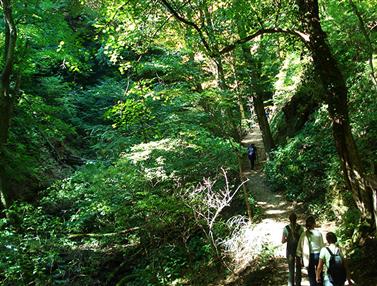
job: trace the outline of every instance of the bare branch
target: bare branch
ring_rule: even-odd
[[[288,34],[296,36],[307,46],[310,40],[309,35],[304,33],[300,31],[292,30],[287,30],[279,28],[266,28],[268,29],[263,29],[259,30],[253,34],[246,37],[238,40],[232,44],[229,45],[223,48],[220,52],[220,54],[224,54],[229,52],[233,50],[239,45],[241,45],[256,38],[261,35],[265,34],[280,33]]]
[[[205,178],[202,183],[198,185],[195,189],[190,191],[186,194],[188,206],[193,210],[196,221],[203,231],[217,255],[220,254],[218,249],[216,240],[213,232],[214,224],[225,207],[229,206],[232,200],[239,190],[248,180],[243,181],[235,190],[231,190],[227,176],[226,171],[222,169],[224,180],[225,178],[225,185],[223,189],[219,190],[214,190],[213,187],[216,182],[208,178]],[[205,223],[199,222],[201,218]]]

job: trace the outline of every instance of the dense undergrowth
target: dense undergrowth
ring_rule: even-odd
[[[175,83],[165,85],[153,79],[145,80],[146,74],[152,69],[160,73],[160,79],[171,75],[160,65],[147,64],[151,59],[141,62],[139,72],[144,80],[128,82],[113,78],[105,78],[95,86],[89,86],[84,90],[66,85],[58,78],[48,78],[49,89],[42,89],[52,97],[56,89],[66,90],[67,100],[58,109],[43,101],[44,105],[58,114],[58,118],[51,116],[48,124],[58,125],[55,121],[69,111],[69,119],[65,118],[62,129],[54,129],[62,133],[63,143],[73,147],[63,146],[60,159],[78,152],[86,164],[69,169],[72,174],[56,181],[48,188],[39,192],[39,200],[32,203],[16,203],[6,212],[7,218],[1,219],[1,281],[3,285],[24,285],[31,282],[40,285],[151,285],[193,284],[204,285],[215,278],[200,274],[212,272],[215,277],[218,271],[222,272],[221,258],[208,234],[215,239],[228,236],[232,230],[220,216],[210,230],[206,219],[196,217],[207,210],[192,206],[198,198],[187,196],[206,178],[212,178],[214,190],[228,188],[235,191],[239,184],[237,156],[240,150],[237,143],[230,137],[220,137],[216,134],[228,134],[229,123],[224,122],[224,118],[216,118],[216,112],[221,110],[223,102],[229,108],[220,91],[213,90],[200,93],[192,90],[190,85],[179,81],[179,72],[188,73],[180,68],[180,56],[165,54],[150,58],[177,64]],[[40,173],[46,176],[44,169],[59,170],[47,161]],[[202,107],[203,98],[212,98],[212,103]],[[227,184],[222,175],[222,168],[226,172]],[[26,114],[18,120],[28,120]],[[57,134],[48,136],[56,138]]]

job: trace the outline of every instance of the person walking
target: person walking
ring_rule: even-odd
[[[347,279],[349,285],[354,285],[350,277],[350,272],[348,268],[347,262],[340,248],[336,246],[337,239],[336,235],[332,232],[328,232],[326,235],[328,246],[321,249],[320,253],[318,266],[316,272],[316,279],[318,284],[321,279],[321,274],[323,269],[323,286],[344,286]],[[333,258],[332,264],[330,267],[330,263],[332,256]]]
[[[248,158],[250,162],[251,168],[251,170],[253,170],[255,166],[255,163],[257,155],[257,149],[255,145],[256,144],[250,144],[247,149]]]
[[[296,251],[296,255],[302,260],[304,265],[307,269],[310,286],[316,286],[321,285],[321,282],[317,282],[316,277],[316,269],[319,262],[319,257],[320,251],[324,245],[322,233],[319,230],[315,229],[316,224],[314,216],[309,216],[306,220],[306,230],[301,234]]]
[[[299,239],[304,230],[304,229],[301,225],[297,224],[297,216],[294,212],[289,215],[290,224],[286,225],[283,230],[282,243],[287,243],[286,251],[286,255],[288,266],[289,271],[288,278],[288,286],[301,286],[301,260],[296,256],[296,252]]]

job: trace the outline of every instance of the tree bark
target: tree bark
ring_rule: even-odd
[[[337,151],[340,158],[345,181],[348,187],[352,192],[353,197],[361,213],[363,219],[371,224],[372,227],[376,227],[376,220],[375,215],[377,206],[373,203],[376,199],[376,188],[366,176],[363,170],[360,158],[351,130],[349,119],[347,100],[347,95],[348,91],[346,85],[345,80],[326,40],[326,35],[322,29],[319,16],[318,0],[297,0],[299,11],[303,25],[310,37],[309,46],[313,59],[315,67],[320,77],[326,92],[326,101],[331,119],[333,132]]]
[[[16,27],[13,18],[11,0],[2,0],[1,3],[3,11],[4,23],[4,66],[1,72],[0,79],[0,197],[1,203],[4,208],[8,207],[11,200],[11,195],[7,187],[4,162],[5,162],[5,150],[8,138],[10,123],[12,116],[15,99],[15,94],[12,95],[10,88],[10,81],[13,70],[13,66],[17,35]]]

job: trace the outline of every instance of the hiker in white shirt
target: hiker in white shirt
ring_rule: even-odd
[[[297,248],[296,255],[301,258],[305,267],[307,268],[310,286],[317,286],[321,284],[316,282],[316,269],[319,261],[319,257],[320,251],[324,245],[323,238],[321,232],[315,228],[316,222],[315,224],[315,219],[313,216],[309,216],[306,220],[306,231],[303,232],[300,237]]]
[[[344,286],[344,282],[336,284],[330,281],[330,278],[328,272],[331,256],[333,254],[338,254],[342,259],[346,276],[343,278],[348,280],[348,285],[354,285],[350,277],[350,273],[348,269],[347,263],[345,259],[341,250],[336,246],[337,239],[336,235],[332,232],[328,232],[326,235],[326,239],[328,243],[328,246],[321,249],[320,254],[319,263],[316,272],[316,281],[320,281],[321,277],[321,273],[323,269],[323,286]]]

